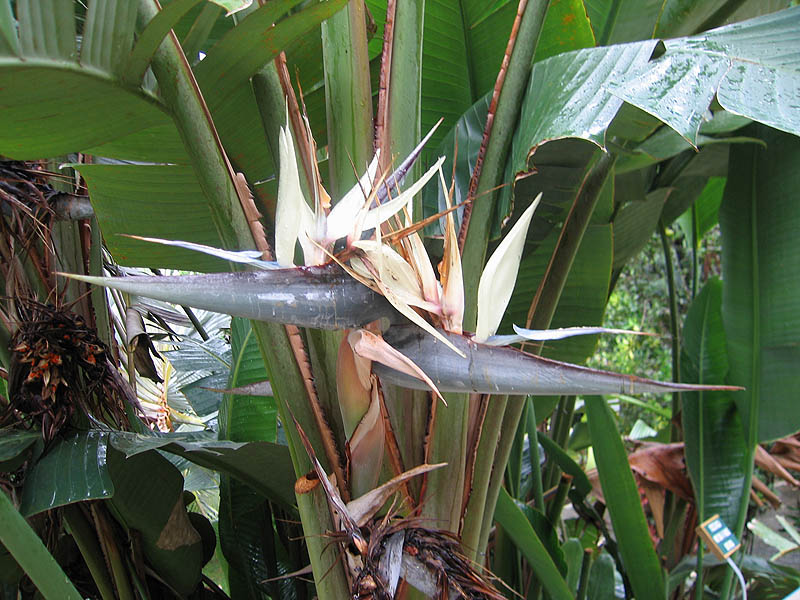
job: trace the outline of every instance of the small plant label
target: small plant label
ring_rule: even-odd
[[[697,527],[697,532],[705,541],[715,556],[722,560],[726,559],[739,549],[741,544],[725,523],[720,519],[719,515],[714,515]]]

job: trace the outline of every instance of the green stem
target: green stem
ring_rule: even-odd
[[[170,110],[198,178],[224,246],[228,248],[254,248],[255,244],[234,187],[232,172],[204,101],[184,55],[174,36],[170,35],[155,54],[151,65],[158,82],[165,103]],[[252,326],[277,398],[280,417],[286,428],[289,447],[296,473],[301,474],[310,471],[310,462],[294,427],[288,426],[292,421],[289,407],[316,449],[323,466],[327,463],[320,436],[286,330],[282,325],[253,322]],[[335,530],[322,490],[318,488],[312,493],[300,495],[297,500],[319,595],[322,600],[344,598],[350,593],[336,549],[323,536],[326,532]],[[140,0],[140,19],[147,23],[158,12],[154,0]]]
[[[680,366],[680,332],[678,318],[677,294],[675,282],[671,247],[663,221],[659,221],[659,231],[664,257],[667,280],[670,314],[672,369],[672,381],[677,382],[681,381]],[[672,394],[672,416],[680,415],[681,395],[678,391]],[[673,443],[680,441],[680,430],[677,424],[673,419],[670,439]]]
[[[78,505],[70,504],[62,508],[62,514],[65,523],[76,543],[103,600],[115,600],[114,588],[107,569],[103,554],[94,531]]]
[[[465,266],[464,271],[465,305],[464,328],[471,331],[475,328],[477,313],[477,290],[484,263],[487,246],[493,220],[494,207],[498,192],[494,191],[502,182],[505,172],[505,164],[519,116],[520,109],[529,81],[533,57],[550,0],[530,0],[525,9],[498,100],[490,134],[474,198],[470,220],[462,254],[462,262]]]
[[[575,396],[562,396],[556,408],[551,437],[555,443],[564,448],[566,443],[574,414],[575,404],[576,400]],[[558,484],[560,474],[560,470],[558,466],[555,462],[549,461],[544,481],[545,481],[548,489]]]
[[[475,458],[472,483],[472,491],[468,500],[463,527],[461,532],[462,546],[468,557],[480,564],[484,563],[484,554],[478,554],[478,550],[483,548],[480,544],[480,536],[487,505],[486,501],[490,479],[495,465],[497,443],[508,399],[508,396],[491,396],[489,401]]]
[[[560,517],[561,511],[572,483],[572,477],[563,473],[562,475],[555,494],[551,501],[547,511],[547,516],[551,523],[556,524]]]
[[[0,491],[0,541],[28,576],[46,600],[82,600],[82,596],[76,589],[40,539],[17,510],[4,492]]]
[[[436,416],[431,437],[431,448],[428,460],[431,464],[445,462],[447,466],[429,473],[426,495],[423,501],[422,517],[433,520],[432,527],[458,532],[461,518],[467,451],[467,440],[469,417],[469,394],[445,393],[444,397],[448,406],[439,405],[436,409]]]
[[[592,552],[590,549],[586,549],[583,556],[581,568],[581,572],[576,596],[576,600],[586,600],[588,589],[588,584],[590,572],[592,564]]]
[[[111,347],[113,336],[109,313],[107,291],[99,286],[91,286],[90,290],[91,304],[93,309],[96,329],[101,340]],[[89,269],[90,275],[103,276],[102,237],[99,224],[95,216],[91,218],[91,247],[89,261]]]
[[[365,9],[363,0],[350,0],[347,6],[322,23],[322,37],[326,109],[328,126],[330,181],[329,190],[333,198],[341,198],[358,179],[353,167],[360,172],[372,158],[372,105],[366,32]]]
[[[692,203],[691,210],[692,236],[691,235],[692,253],[692,270],[691,293],[692,300],[696,295],[699,275],[698,254],[698,246],[699,242],[698,237],[697,210],[696,203]]]
[[[120,600],[134,600],[134,596],[128,576],[126,565],[112,530],[105,504],[91,504],[90,508],[98,535],[99,540],[110,569],[116,591]]]
[[[513,444],[517,427],[525,407],[526,396],[509,396],[501,427],[495,455],[494,467],[491,474],[486,495],[485,511],[483,516],[478,547],[479,552],[485,551],[494,517],[495,508],[504,477],[505,469]]]
[[[544,512],[544,498],[539,450],[539,445],[537,433],[537,423],[535,411],[535,403],[532,397],[527,397],[528,408],[527,413],[527,430],[530,447],[530,455],[533,492],[535,507]]]
[[[390,151],[390,156],[383,157],[386,165],[394,158],[407,156],[417,144],[422,135],[420,118],[422,89],[422,55],[424,23],[425,0],[402,0],[397,2],[394,29],[391,72],[388,91],[389,95],[389,112],[387,116]],[[413,214],[415,219],[420,220],[422,213],[422,195],[418,194],[414,199]],[[415,163],[406,181],[415,181],[420,173],[419,163]]]

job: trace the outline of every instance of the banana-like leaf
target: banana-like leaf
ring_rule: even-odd
[[[715,95],[721,106],[731,112],[750,118],[791,133],[800,134],[800,105],[795,101],[800,93],[800,54],[796,51],[800,43],[800,7],[794,7],[773,14],[720,28],[692,37],[666,41],[666,54],[608,86],[612,93],[662,120],[695,145],[701,124]]]
[[[7,495],[3,492],[0,496],[0,548],[9,550],[12,557],[25,571],[44,598],[62,598],[66,600],[78,600],[84,597],[74,587],[57,562],[36,533],[19,513]]]
[[[759,441],[773,440],[795,432],[800,422],[800,405],[796,402],[800,381],[800,309],[798,290],[800,279],[800,250],[796,233],[800,215],[796,192],[800,177],[793,167],[800,156],[800,139],[757,125],[752,132],[768,143],[766,151],[752,144],[732,147],[728,180],[719,214],[723,244],[723,282],[722,312],[730,365],[728,382],[745,386],[747,391],[733,395],[741,416],[746,437],[751,448]]]
[[[27,517],[49,509],[80,501],[108,498],[114,494],[115,488],[108,471],[108,463],[107,434],[99,432],[89,432],[69,437],[56,443],[54,447],[28,471],[20,503],[20,512]]]
[[[170,277],[143,277],[107,278],[68,275],[72,278],[134,294],[255,320],[278,322],[319,329],[341,329],[359,327],[382,317],[394,318],[397,314],[385,298],[348,276],[336,265],[246,273],[222,273],[192,276]]]
[[[114,483],[114,494],[109,500],[115,517],[128,532],[137,531],[140,537],[142,552],[152,567],[163,580],[181,596],[190,594],[200,583],[203,553],[202,539],[190,521],[183,499],[183,477],[174,465],[157,452],[145,452],[126,458],[119,452],[109,448],[109,473]]]
[[[0,470],[4,467],[3,463],[16,459],[28,448],[40,438],[40,434],[34,431],[14,430],[0,430]]]
[[[512,539],[540,580],[550,596],[562,600],[571,600],[573,596],[562,576],[530,522],[519,507],[505,489],[501,489],[495,513],[497,519]]]
[[[294,510],[295,503],[293,489],[294,475],[287,447],[267,442],[237,442],[209,439],[208,433],[194,434],[169,434],[157,436],[147,436],[125,432],[115,432],[109,435],[112,446],[128,456],[132,456],[156,449],[181,456],[196,464],[219,471],[235,478],[263,496],[276,502],[286,509]]]
[[[625,449],[615,423],[613,413],[603,398],[598,396],[585,399],[585,407],[590,429],[600,480],[619,546],[620,557],[636,597],[656,600],[666,598],[666,589],[662,568],[653,546],[637,488],[629,466]]]
[[[741,492],[746,488],[747,451],[741,419],[731,394],[723,392],[692,392],[682,396],[682,416],[685,439],[686,464],[694,488],[697,508],[700,522],[714,514],[719,514],[725,523],[736,523],[739,504],[749,498]],[[728,373],[728,359],[721,310],[724,283],[717,279],[710,279],[690,305],[683,328],[681,377],[704,383],[723,383]]]
[[[634,376],[592,369],[539,357],[511,348],[499,348],[477,343],[467,336],[445,334],[450,342],[466,354],[466,360],[452,353],[442,352],[441,342],[410,326],[392,326],[383,334],[386,340],[425,371],[442,392],[476,392],[480,393],[546,395],[564,394],[663,393],[673,391],[704,389],[737,389],[723,386],[702,386],[654,381]],[[417,379],[376,363],[373,368],[383,378],[395,384],[414,389],[425,389],[424,385]]]

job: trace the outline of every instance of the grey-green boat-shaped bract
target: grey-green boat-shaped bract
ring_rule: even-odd
[[[340,329],[360,327],[383,317],[395,319],[400,316],[386,299],[355,280],[334,263],[317,267],[302,267],[253,272],[221,273],[198,275],[162,276],[98,277],[67,274],[71,278],[141,296],[254,320],[277,322],[318,329]]]
[[[630,394],[719,389],[736,390],[741,388],[726,386],[708,386],[663,382],[584,367],[540,357],[509,347],[491,346],[475,342],[467,335],[443,333],[459,349],[467,355],[466,359],[458,356],[433,337],[412,326],[403,325],[392,327],[383,334],[386,341],[414,362],[429,376],[441,392],[467,392],[526,395]],[[384,381],[413,389],[427,389],[425,382],[375,362],[374,369]]]
[[[334,263],[319,267],[304,267],[266,271],[180,276],[97,277],[68,275],[73,278],[137,295],[255,320],[270,321],[318,329],[358,328],[383,317],[391,324],[384,334],[385,340],[420,367],[442,392],[471,392],[505,394],[552,395],[563,394],[659,393],[681,391],[740,388],[669,383],[588,368],[538,357],[513,348],[492,346],[475,342],[469,336],[442,332],[467,358],[462,358],[434,337],[409,322],[392,307],[386,299],[355,280]],[[375,362],[374,369],[385,381],[413,389],[427,389],[425,382]]]

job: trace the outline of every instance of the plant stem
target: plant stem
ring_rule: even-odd
[[[490,479],[495,468],[497,443],[508,400],[508,396],[491,396],[489,402],[476,454],[476,460],[473,473],[472,490],[467,504],[464,522],[461,533],[462,546],[468,557],[480,564],[484,563],[484,555],[477,552],[484,549],[480,544],[480,536],[485,514],[487,510],[487,496]]]
[[[501,427],[495,455],[494,467],[491,474],[486,495],[486,503],[478,546],[478,551],[483,553],[487,544],[494,516],[494,511],[503,481],[505,470],[514,440],[516,430],[524,409],[526,400],[526,396],[509,396]],[[485,433],[488,428],[484,427]]]
[[[233,183],[233,173],[192,72],[174,35],[170,34],[155,54],[151,65],[166,105],[170,109],[207,201],[224,246],[228,248],[254,248],[255,244]],[[290,409],[317,450],[324,448],[286,329],[282,325],[252,322],[253,327],[278,403],[280,417],[286,428],[289,448],[296,473],[301,474],[310,471],[310,464],[289,413]],[[322,537],[325,532],[335,530],[322,490],[318,489],[312,493],[296,496],[317,586],[317,593],[322,600],[336,599],[348,596],[349,588],[335,548]],[[139,0],[140,19],[146,23],[158,13],[157,4],[152,0]],[[330,469],[324,452],[319,452],[323,465]]]
[[[548,518],[554,527],[558,523],[563,506],[572,483],[572,476],[566,474],[562,474],[555,494],[551,501],[546,514]]]
[[[65,523],[76,543],[103,600],[115,600],[116,596],[96,534],[92,528],[78,505],[70,504],[62,508],[62,514]]]
[[[134,600],[134,595],[129,580],[126,566],[109,522],[105,504],[90,504],[90,510],[93,517],[100,544],[109,565],[115,588],[120,600]]]
[[[465,305],[464,330],[474,330],[477,316],[477,293],[478,283],[483,267],[495,203],[498,192],[494,189],[502,183],[505,172],[505,164],[513,134],[516,128],[523,97],[528,87],[533,57],[549,2],[548,0],[529,0],[525,6],[517,37],[514,43],[506,73],[501,73],[500,77],[504,76],[491,129],[481,170],[473,201],[472,209],[462,253],[462,261],[465,266],[464,271]]]
[[[592,562],[592,552],[590,549],[586,549],[583,556],[581,568],[581,572],[576,596],[576,600],[585,600],[588,590],[588,583]]]
[[[434,520],[433,526],[453,532],[458,532],[461,518],[467,451],[469,395],[465,393],[445,393],[444,397],[448,406],[438,405],[431,438],[431,450],[426,462],[432,463],[447,462],[446,467],[428,473],[426,496],[423,500],[422,517]]]
[[[381,163],[390,164],[393,157],[405,157],[412,151],[421,137],[422,59],[425,0],[399,0],[397,4],[393,40],[391,74],[389,81],[389,106],[388,117],[389,151],[386,156],[382,156]],[[422,193],[414,198],[413,217],[419,220],[422,216]],[[409,172],[407,181],[415,181],[421,171],[418,161]]]
[[[692,249],[692,270],[691,293],[692,300],[696,296],[699,273],[698,262],[698,246],[699,242],[698,237],[697,210],[696,203],[692,203],[691,210],[692,235],[691,239]]]
[[[672,361],[672,381],[677,382],[681,381],[680,366],[680,332],[678,320],[677,291],[676,291],[671,247],[663,221],[659,221],[659,233],[663,249],[667,281],[670,312],[671,347]],[[680,414],[681,396],[680,392],[673,392],[672,397],[672,413],[673,419],[672,423],[670,441],[675,442],[680,441],[680,430],[673,418]]]
[[[528,408],[527,413],[527,431],[530,448],[531,473],[532,473],[533,498],[537,509],[544,512],[544,499],[538,437],[537,432],[537,424],[535,410],[535,404],[532,397],[527,397]]]
[[[363,0],[351,0],[346,7],[322,23],[322,37],[327,123],[328,123],[330,190],[332,197],[341,198],[358,179],[353,167],[360,172],[369,162],[372,156],[372,106],[366,34],[365,9]]]

